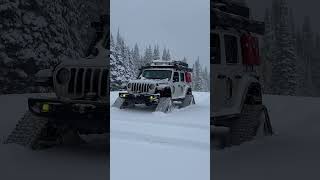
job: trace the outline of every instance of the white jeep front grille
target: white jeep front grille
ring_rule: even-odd
[[[151,84],[149,83],[131,83],[131,87],[130,91],[134,93],[145,93],[149,92]]]
[[[66,69],[70,70],[69,71],[70,73],[70,78],[67,84],[65,85],[60,85],[56,83],[57,84],[55,87],[56,90],[60,96],[68,97],[73,98],[81,98],[89,94],[94,94],[99,97],[106,97],[107,95],[108,72],[109,71],[105,68],[91,67],[71,67]]]

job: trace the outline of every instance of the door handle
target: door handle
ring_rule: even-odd
[[[220,79],[225,79],[226,77],[226,75],[220,74],[218,74],[217,78]]]

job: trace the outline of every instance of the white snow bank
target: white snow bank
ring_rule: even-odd
[[[272,96],[267,95],[264,100],[269,110],[271,119],[276,135],[272,137],[265,137],[245,144],[220,151],[212,150],[211,159],[212,160],[211,173],[214,180],[232,180],[237,179],[258,180],[269,180],[288,179],[292,180],[311,179],[318,177],[319,171],[319,160],[320,144],[318,143],[320,136],[320,110],[320,98]]]
[[[115,108],[111,108],[111,159],[110,163],[111,169],[111,180],[118,180],[128,179],[151,180],[175,179],[191,180],[198,179],[205,180],[209,180],[210,162],[210,147],[209,140],[210,136],[209,121],[209,93],[197,93],[196,91],[195,96],[196,105],[174,111],[167,114],[152,111],[155,109],[147,109],[144,107],[138,107],[134,109],[128,109],[122,110]],[[113,103],[117,97],[117,92],[111,92],[111,103]]]
[[[41,180],[39,179],[54,180],[64,180],[75,179],[80,180],[97,179],[106,180],[109,176],[109,159],[106,144],[107,137],[103,136],[104,137],[94,138],[88,144],[71,147],[62,147],[39,151],[33,151],[18,145],[12,144],[5,145],[0,142],[0,176],[2,180],[26,179]],[[30,96],[41,96],[39,95],[7,95],[3,96],[0,96],[0,137],[2,141],[13,129],[18,120],[22,117],[27,108],[27,98]]]

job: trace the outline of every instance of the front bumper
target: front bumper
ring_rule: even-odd
[[[89,117],[101,119],[106,119],[106,117],[109,111],[109,105],[105,102],[96,101],[82,100],[69,100],[51,99],[29,98],[28,101],[28,106],[30,111],[35,114],[40,116],[55,117],[75,117],[77,118],[82,117],[87,118]]]
[[[133,94],[126,92],[120,92],[119,95],[119,97],[127,100],[135,104],[148,104],[146,105],[158,104],[160,98],[160,94]]]
[[[57,127],[69,127],[79,130],[80,133],[87,134],[95,134],[106,133],[110,132],[109,119],[109,104],[106,102],[95,101],[83,100],[70,100],[50,99],[28,98],[28,105],[29,111],[33,113],[38,116],[47,117],[51,124]]]

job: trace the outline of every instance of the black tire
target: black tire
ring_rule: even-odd
[[[249,105],[245,104],[243,107],[242,112],[239,118],[234,119],[231,125],[230,130],[231,144],[234,145],[239,145],[243,143],[244,142],[252,140],[255,136],[257,132],[257,130],[260,124],[260,122],[259,118],[261,113],[264,109],[264,105]]]

